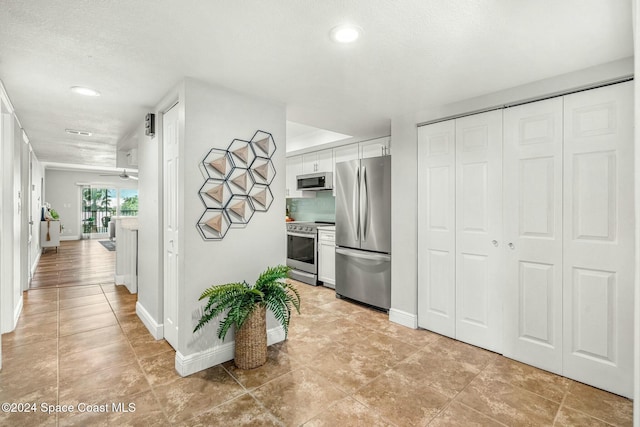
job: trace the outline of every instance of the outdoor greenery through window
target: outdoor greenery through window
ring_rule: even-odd
[[[109,222],[113,216],[136,216],[138,212],[138,189],[114,189],[86,187],[82,189],[82,224],[83,234],[101,234],[108,233]]]

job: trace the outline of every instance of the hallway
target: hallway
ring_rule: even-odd
[[[175,353],[164,340],[155,341],[135,314],[136,295],[129,294],[125,286],[114,286],[115,252],[106,250],[97,240],[63,241],[58,251],[48,249],[42,256],[32,282],[32,289],[24,294],[24,307],[15,332],[2,335],[3,368],[0,374],[0,401],[5,402],[36,403],[38,409],[33,413],[14,414],[0,413],[0,425],[99,425],[102,421],[115,425],[125,425],[132,422],[152,425],[162,425],[168,423],[157,401],[151,393],[143,369],[149,358],[165,353],[168,359],[173,359]],[[100,404],[115,402],[136,403],[136,413],[62,413],[48,415],[42,412],[41,404],[53,405],[62,404],[75,406],[79,403]]]
[[[57,255],[53,250],[44,254],[36,275],[39,286],[24,294],[24,308],[16,330],[2,336],[3,367],[0,376],[0,402],[29,403],[30,413],[0,413],[0,425],[21,426],[78,426],[127,425],[227,426],[231,425],[314,426],[469,426],[556,425],[631,426],[632,404],[629,400],[511,360],[495,354],[424,330],[413,330],[388,322],[388,315],[335,298],[331,289],[296,283],[302,297],[302,314],[292,319],[289,340],[270,347],[266,366],[243,372],[228,362],[182,378],[174,371],[175,351],[163,340],[155,341],[135,314],[136,297],[107,278],[107,265],[112,265],[114,252],[109,252],[96,241],[64,241]],[[74,405],[74,413],[44,414],[42,405]]]

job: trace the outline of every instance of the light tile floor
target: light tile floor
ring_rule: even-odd
[[[15,426],[57,425],[250,426],[410,426],[533,425],[583,426],[632,425],[632,403],[627,399],[510,360],[490,352],[422,330],[411,330],[389,322],[387,315],[337,298],[330,289],[297,283],[303,300],[302,313],[292,318],[289,340],[270,347],[267,365],[254,370],[241,371],[231,361],[181,379],[174,369],[175,351],[163,340],[155,341],[135,314],[136,295],[129,294],[124,287],[108,284],[34,289],[24,294],[24,309],[16,331],[2,336],[2,370],[0,374],[0,402],[37,403],[36,413],[0,413],[0,425]],[[105,404],[135,403],[135,412],[84,412],[44,414],[40,404],[52,405]]]

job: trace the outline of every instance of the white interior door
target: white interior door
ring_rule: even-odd
[[[455,121],[451,120],[418,128],[418,219],[418,326],[451,337],[455,337],[455,204]]]
[[[502,317],[503,267],[501,250],[502,239],[502,111],[493,111],[457,119],[455,132],[456,142],[456,339],[494,351],[500,351],[502,342]]]
[[[33,216],[33,207],[34,205],[33,200],[35,196],[35,189],[33,183],[33,154],[31,150],[27,150],[28,156],[28,178],[27,191],[25,196],[28,204],[27,210],[28,222],[27,257],[27,281],[23,290],[28,290],[32,277],[32,268],[34,264],[32,247],[33,243],[33,226],[35,222]]]
[[[531,365],[560,374],[562,373],[562,185],[563,99],[560,97],[506,109],[504,113],[504,242],[506,275],[505,280],[504,355]]]
[[[179,133],[179,123],[178,106],[176,105],[163,114],[163,131],[162,135],[163,145],[163,160],[164,166],[163,170],[164,240],[164,281],[164,337],[176,350],[178,346],[178,331],[179,327],[178,316],[178,297],[180,270],[179,236],[180,232],[179,223],[179,196],[180,186],[179,180],[180,166]]]
[[[634,246],[633,114],[633,83],[624,83],[569,95],[564,98],[565,129],[564,134],[564,303],[564,375],[630,398],[633,393],[633,344]]]

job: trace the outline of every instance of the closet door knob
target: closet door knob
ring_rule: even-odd
[[[515,249],[515,245],[513,243],[509,243],[508,246],[509,248],[513,250]]]
[[[492,242],[491,242],[494,247],[498,247],[498,241],[496,240],[492,240]]]

